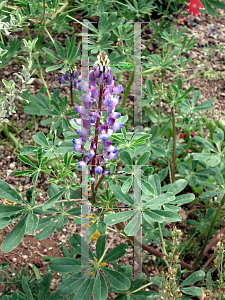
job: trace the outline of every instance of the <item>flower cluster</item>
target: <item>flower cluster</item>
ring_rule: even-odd
[[[74,87],[78,90],[82,89],[81,88],[81,86],[77,84],[80,82],[81,82],[82,76],[78,76],[78,73],[76,69],[72,68],[64,74],[63,73],[62,77],[59,77],[59,80],[61,84],[65,84],[67,82],[71,82]]]
[[[197,16],[202,14],[201,13],[200,14],[199,9],[204,9],[204,7],[202,3],[198,0],[190,0],[190,2],[188,6],[188,11],[190,15],[192,12],[193,16]]]
[[[118,149],[112,145],[111,141],[108,141],[114,130],[120,130],[124,123],[116,123],[116,120],[122,115],[118,112],[115,112],[116,105],[119,103],[119,98],[118,94],[122,92],[123,88],[121,85],[115,86],[111,69],[109,65],[109,60],[107,55],[103,52],[97,56],[97,60],[93,66],[93,70],[89,71],[89,85],[82,80],[82,88],[85,92],[82,97],[83,106],[75,106],[75,110],[79,113],[80,118],[75,118],[74,120],[78,126],[82,126],[77,130],[77,134],[81,137],[78,139],[73,139],[74,151],[85,154],[82,161],[78,162],[78,167],[81,168],[86,167],[91,161],[92,168],[91,173],[92,177],[90,181],[94,182],[95,173],[100,174],[105,174],[109,173],[105,169],[104,164],[110,159],[116,158],[118,154]],[[103,147],[102,154],[97,155],[97,151],[99,147],[99,143],[100,141]],[[85,150],[84,145],[87,141],[91,141],[90,150]],[[103,116],[104,111],[107,115],[105,121],[100,124],[100,121]],[[98,79],[98,83],[96,85],[96,79]]]

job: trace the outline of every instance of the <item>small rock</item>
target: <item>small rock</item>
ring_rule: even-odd
[[[13,257],[12,260],[14,262],[18,261],[17,260],[17,258]]]
[[[14,164],[16,163],[10,163],[9,166],[10,169],[14,169],[16,165]]]
[[[25,262],[28,258],[28,255],[23,255],[22,257]]]

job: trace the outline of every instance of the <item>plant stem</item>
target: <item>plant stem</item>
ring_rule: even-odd
[[[50,101],[51,97],[50,92],[49,93],[48,87],[44,78],[42,72],[40,64],[38,60],[38,58],[36,59],[37,63],[38,67],[39,67],[39,71],[40,77],[45,88],[46,88],[46,92],[49,99]]]
[[[71,106],[73,107],[74,106],[73,93],[73,85],[71,81],[70,85],[70,89],[71,99]]]
[[[123,97],[122,103],[121,103],[120,107],[124,107],[124,106],[126,102],[127,97],[129,92],[134,80],[134,75],[135,69],[133,73],[132,72],[132,76],[133,77],[129,78],[129,82]]]
[[[45,0],[43,0],[43,15],[42,19],[40,23],[42,24],[45,19]]]
[[[165,13],[157,29],[147,45],[142,53],[142,55],[143,55],[152,41],[155,37],[162,26],[163,23],[165,18],[166,18],[168,10],[169,10],[169,5],[170,7],[171,0],[169,0]]]
[[[49,37],[53,44],[54,46],[54,41],[51,35],[45,25],[44,29]],[[47,22],[46,21],[46,23],[47,23]]]
[[[160,223],[158,221],[158,225],[160,233],[161,240],[162,246],[162,250],[163,254],[168,255],[165,248],[165,244],[163,238],[163,236]]]
[[[203,258],[205,249],[207,245],[209,239],[211,235],[215,224],[222,208],[225,202],[225,193],[218,208],[215,214],[209,230],[204,243],[201,250],[193,264],[193,271],[195,271],[195,270],[199,264],[202,259]]]
[[[176,135],[175,118],[175,109],[173,106],[171,110],[172,114],[172,119],[173,135],[173,146],[172,163],[172,183],[176,182],[175,181],[175,175],[176,159]]]
[[[100,117],[99,119],[98,117],[95,125],[95,135],[94,140],[96,148],[95,149],[95,154],[93,158],[92,159],[92,177],[95,177],[95,172],[96,160],[98,144],[98,137],[100,121]],[[102,108],[102,104],[103,94],[104,84],[102,85],[100,85],[100,90],[99,99],[98,108],[100,115],[101,113]]]
[[[98,189],[98,188],[101,183],[105,177],[105,175],[102,175],[98,181],[95,187],[95,188],[96,194]]]

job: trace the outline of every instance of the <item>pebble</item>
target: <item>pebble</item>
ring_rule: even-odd
[[[18,261],[17,260],[17,258],[13,257],[12,260],[14,262]]]
[[[9,166],[10,169],[14,169],[16,165],[14,164],[16,163],[10,163]]]

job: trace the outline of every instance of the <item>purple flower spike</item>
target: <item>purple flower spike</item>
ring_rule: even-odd
[[[109,159],[115,159],[116,158],[118,154],[118,150],[115,152],[109,152],[111,153],[107,155],[106,158]]]
[[[90,82],[96,83],[95,82],[95,77],[94,70],[93,70],[89,72],[89,78]]]
[[[114,119],[120,118],[121,117],[121,113],[117,112],[112,112],[114,113],[111,113],[110,117]]]
[[[90,152],[88,153],[88,157],[90,160],[93,156],[94,158],[95,153],[94,150],[90,150]]]
[[[123,123],[114,123],[111,127],[111,129],[116,131],[121,129],[123,125]]]
[[[110,85],[111,84],[113,80],[113,77],[110,73],[107,77],[106,82],[107,85]]]
[[[63,76],[58,78],[60,79],[59,80],[61,84],[65,84],[65,80],[64,80]]]
[[[104,78],[104,74],[102,73],[99,79],[99,85],[102,85],[103,83]]]
[[[79,126],[83,125],[82,124],[82,119],[80,119],[74,118],[75,123]]]
[[[68,73],[66,72],[63,76],[64,80],[67,81],[68,79]]]
[[[87,166],[87,164],[83,161],[81,161],[77,163],[78,168],[83,168]]]
[[[83,153],[82,146],[78,145],[74,143],[73,144],[75,152],[82,153]]]
[[[96,166],[98,167],[95,167],[95,172],[100,175],[101,173],[102,175],[103,169],[101,166]]]
[[[76,109],[74,110],[80,114],[82,114],[86,113],[87,110],[82,106],[75,106],[74,108]]]
[[[100,70],[98,66],[94,71],[94,75],[98,78],[100,77]]]
[[[97,99],[99,94],[97,87],[92,86],[90,91],[91,95],[92,98]]]
[[[112,94],[115,95],[116,95],[120,94],[123,90],[123,89],[122,85],[119,85],[115,87]]]

